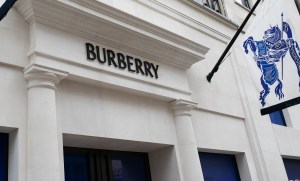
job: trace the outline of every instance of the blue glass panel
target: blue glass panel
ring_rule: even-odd
[[[269,115],[272,123],[275,124],[279,125],[286,126],[286,124],[282,111],[276,111],[278,112],[274,112],[270,114]]]
[[[118,155],[120,154],[116,155],[111,155],[112,171],[113,181],[147,181],[146,169],[145,165],[146,165],[144,156],[143,155],[135,154],[124,154]]]
[[[8,144],[7,143],[8,139],[8,135],[6,134],[0,134],[0,181],[6,181],[7,179],[7,150],[8,148],[7,149]]]
[[[283,159],[283,160],[285,167],[289,180],[294,180],[299,179],[300,181],[300,160],[287,159]]]
[[[204,181],[240,181],[240,177],[239,175],[235,157],[234,155],[227,155],[221,154],[207,153],[199,152],[199,155],[203,173],[204,179]]]
[[[65,181],[89,181],[89,161],[88,152],[80,151],[66,151],[65,149],[64,156],[64,161],[65,177]]]

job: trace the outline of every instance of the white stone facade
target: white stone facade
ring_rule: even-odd
[[[9,133],[9,181],[64,181],[63,146],[127,151],[148,152],[152,181],[204,181],[197,151],[204,151],[236,155],[241,181],[288,181],[282,158],[291,158],[300,159],[300,105],[284,110],[288,128],[271,124],[269,117],[260,115],[260,107],[243,52],[237,46],[212,79],[212,83],[207,83],[206,76],[212,68],[249,10],[233,0],[222,0],[226,15],[222,16],[186,0],[19,0],[0,23],[0,74],[1,80],[0,101],[0,132]],[[85,43],[88,43],[158,65],[158,78],[146,76],[95,61],[87,60]],[[290,11],[295,17],[300,18],[294,1],[287,1]],[[239,46],[241,38],[234,45]]]

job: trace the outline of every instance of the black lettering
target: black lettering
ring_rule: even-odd
[[[121,53],[117,53],[118,65],[120,69],[124,69],[128,66],[127,65],[125,61],[125,56]]]
[[[145,61],[144,62],[144,66],[145,74],[146,76],[151,75],[149,76],[154,77],[151,71],[151,66],[149,62]]]
[[[134,58],[130,56],[126,56],[128,69],[129,72],[134,72],[136,71],[131,68],[133,64],[133,63],[130,61]]]
[[[155,66],[154,64],[150,63],[150,64],[154,71],[156,79],[158,78],[158,71],[159,65],[157,65]]]
[[[106,50],[107,49],[103,48],[103,54],[104,62],[106,62],[107,61],[106,56]]]
[[[101,59],[100,55],[101,57],[99,46],[96,46],[97,58],[98,61],[103,64],[104,62],[105,64],[106,60],[101,60]]]
[[[86,47],[87,59],[90,60],[95,60],[96,58],[96,53],[94,51],[94,46],[92,44],[88,43],[86,43]]]
[[[138,58],[134,58],[131,56],[125,55],[121,53],[116,53],[112,50],[103,48],[101,53],[101,48],[90,43],[86,43],[86,51],[87,59],[92,61],[97,59],[99,63],[103,64],[107,62],[110,67],[112,65],[116,67],[116,68],[123,69],[123,70],[127,68],[129,72],[136,72],[136,74],[140,74],[147,76],[155,77],[157,80],[158,76],[158,73],[159,65],[156,65],[147,61],[143,61]],[[102,55],[103,52],[103,57]]]
[[[116,67],[118,67],[118,66],[115,61],[114,58],[115,60],[115,53],[111,50],[107,50],[108,64],[110,67],[112,64]]]
[[[142,75],[146,75],[145,74],[142,68],[142,61],[140,59],[136,58],[135,57],[135,62],[136,72],[137,74],[141,72]]]

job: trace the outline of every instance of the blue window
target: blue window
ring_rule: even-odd
[[[202,169],[204,178],[204,181],[240,181],[240,178],[237,165],[236,160],[234,155],[219,154],[209,153],[199,152],[199,155]]]
[[[288,159],[283,159],[283,160],[285,167],[288,177],[289,180],[294,180],[299,179],[300,181],[300,160]]]
[[[286,124],[282,111],[280,110],[281,111],[277,111],[270,114],[269,115],[272,123],[275,124],[283,126],[286,126]]]
[[[8,134],[6,134],[0,133],[0,181],[7,181],[8,179],[8,174],[7,176],[8,170]]]

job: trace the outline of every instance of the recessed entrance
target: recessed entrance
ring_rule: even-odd
[[[151,181],[150,171],[148,157],[148,153],[130,152],[112,151],[106,150],[86,149],[78,148],[64,147],[64,159],[65,177],[65,181]]]

